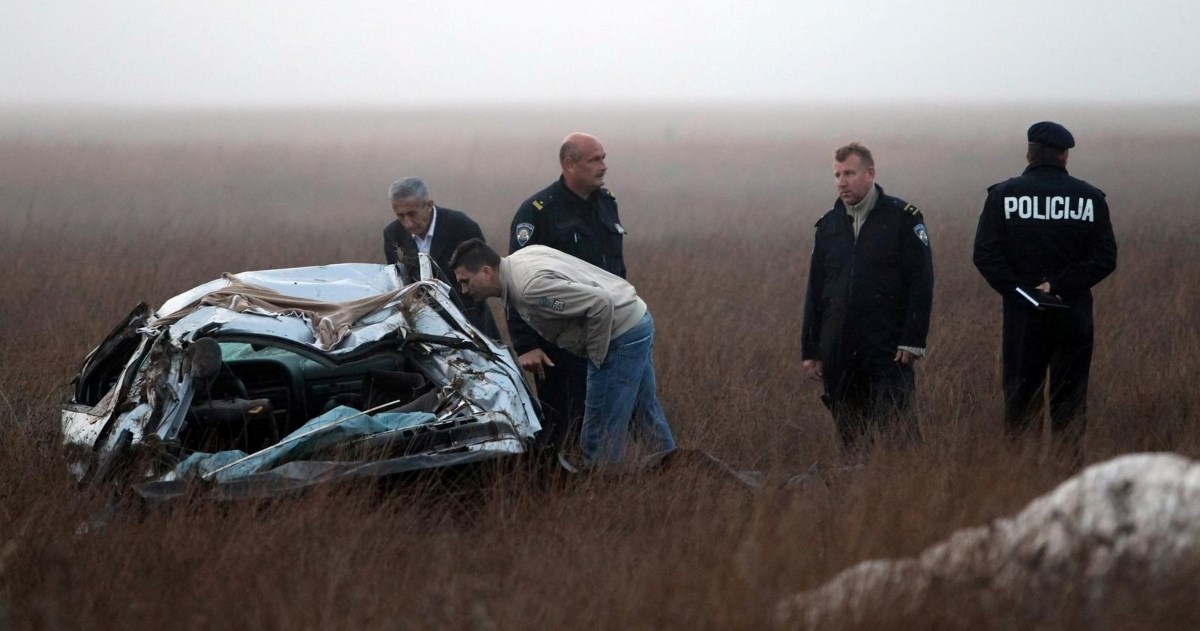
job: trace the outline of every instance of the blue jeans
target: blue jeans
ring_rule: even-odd
[[[676,443],[657,397],[653,357],[654,328],[652,316],[648,312],[633,328],[610,341],[606,358],[599,367],[588,361],[585,410],[580,439],[584,457],[589,467],[602,467],[619,463],[624,459],[625,445],[630,429],[655,452],[675,449]]]

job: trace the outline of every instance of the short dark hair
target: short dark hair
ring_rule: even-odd
[[[1052,146],[1038,143],[1028,143],[1027,160],[1030,164],[1037,163],[1065,166],[1066,162],[1067,149],[1064,149]]]
[[[449,262],[450,272],[462,267],[472,274],[477,272],[486,265],[498,270],[501,258],[483,239],[474,238],[463,242],[456,248]]]
[[[858,142],[852,142],[837,149],[834,156],[836,162],[844,162],[851,155],[858,155],[864,167],[874,167],[874,161],[871,151],[865,146]]]

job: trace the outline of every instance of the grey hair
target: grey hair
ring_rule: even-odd
[[[429,191],[427,186],[423,180],[418,177],[413,176],[409,176],[396,181],[390,186],[389,193],[391,200],[398,202],[411,197],[417,197],[421,202],[425,202],[429,200]]]

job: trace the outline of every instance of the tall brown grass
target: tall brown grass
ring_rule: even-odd
[[[974,224],[987,185],[1020,172],[1025,125],[1052,116],[1042,109],[776,110],[618,110],[398,112],[9,112],[0,126],[0,518],[0,628],[761,628],[778,598],[815,586],[860,559],[911,555],[960,528],[1009,514],[1074,472],[1038,448],[1004,443],[999,426],[999,303],[969,263]],[[429,483],[393,489],[339,488],[266,504],[213,505],[194,501],[148,512],[128,503],[107,510],[108,489],[75,489],[58,449],[57,412],[82,357],[139,299],[155,303],[224,272],[350,261],[381,261],[386,186],[398,176],[425,176],[438,202],[474,215],[490,240],[506,247],[508,224],[519,201],[555,178],[557,141],[576,128],[600,134],[609,154],[609,182],[622,207],[630,277],[656,314],[659,392],[681,443],[764,475],[764,488],[749,491],[694,464],[643,477],[533,480],[520,471],[502,470],[479,488],[452,491]],[[1118,271],[1098,287],[1087,456],[1090,462],[1144,449],[1200,454],[1200,272],[1195,233],[1200,187],[1193,164],[1200,149],[1200,110],[1183,108],[1056,112],[1080,139],[1070,169],[1108,191],[1121,253]],[[874,148],[881,185],[924,209],[938,274],[929,356],[917,368],[923,445],[878,449],[861,469],[842,470],[831,423],[799,369],[799,328],[813,223],[833,201],[829,159],[836,145],[859,139]],[[1199,611],[1190,584],[1151,587],[1134,581],[1101,617],[1084,611],[1069,587],[997,611],[979,594],[949,594],[930,611],[872,619],[868,628],[974,626],[982,628],[1193,627]],[[797,485],[784,482],[814,465],[816,473]],[[110,515],[105,526],[80,528],[99,513]]]

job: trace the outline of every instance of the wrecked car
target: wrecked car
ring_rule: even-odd
[[[540,427],[539,412],[520,371],[507,349],[473,327],[454,303],[449,287],[429,274],[426,259],[421,280],[406,283],[398,269],[389,265],[345,264],[228,274],[167,300],[156,312],[140,303],[85,359],[60,420],[71,473],[82,483],[126,482],[147,501],[170,500],[197,486],[219,498],[266,497],[331,482],[448,468],[527,453]]]

